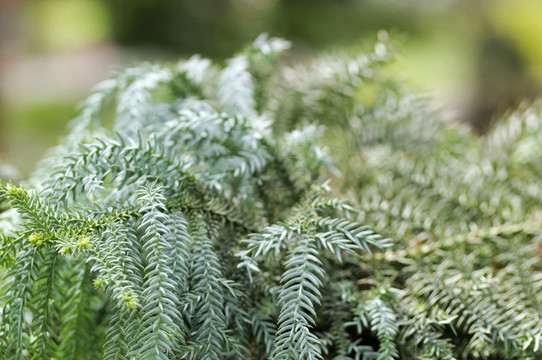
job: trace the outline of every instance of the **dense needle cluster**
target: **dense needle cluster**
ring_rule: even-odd
[[[390,57],[388,44],[378,42],[371,54],[323,56],[307,66],[278,66],[279,57],[289,46],[284,40],[262,36],[221,67],[197,56],[171,65],[144,64],[124,70],[99,85],[85,102],[67,137],[49,154],[25,187],[0,182],[0,208],[10,207],[0,223],[0,268],[2,272],[0,296],[0,358],[5,359],[272,359],[276,360],[359,359],[542,359],[541,205],[542,117],[536,107],[516,113],[482,139],[460,126],[447,124],[428,110],[426,104],[378,71]],[[351,198],[354,206],[334,196],[329,185]],[[319,143],[332,147],[335,166]]]

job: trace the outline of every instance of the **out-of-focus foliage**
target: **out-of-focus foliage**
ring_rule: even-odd
[[[0,88],[0,149],[2,157],[15,164],[26,175],[49,144],[55,143],[64,126],[54,126],[68,117],[61,116],[38,138],[28,136],[28,127],[38,126],[49,118],[47,108],[52,105],[65,104],[72,107],[90,85],[104,77],[112,64],[125,64],[135,57],[139,59],[174,59],[178,56],[200,53],[213,59],[223,59],[263,31],[291,39],[293,44],[292,58],[305,57],[319,50],[356,47],[362,39],[384,28],[401,35],[405,40],[401,48],[402,60],[392,66],[391,71],[415,86],[416,91],[430,94],[431,98],[483,132],[494,116],[506,109],[517,105],[518,99],[531,98],[540,92],[542,81],[540,47],[542,25],[537,16],[540,12],[540,0],[493,0],[483,1],[461,0],[342,0],[338,1],[320,0],[153,0],[8,0],[0,3]],[[28,113],[31,122],[24,121]]]
[[[542,193],[540,186],[542,143],[542,110],[540,104],[522,108],[506,116],[483,138],[473,135],[469,127],[446,122],[428,108],[426,101],[409,94],[404,87],[374,71],[383,45],[377,44],[374,53],[363,58],[369,68],[359,68],[353,59],[331,58],[328,62],[284,72],[279,82],[283,92],[278,103],[284,111],[278,119],[301,119],[330,127],[324,142],[332,148],[343,177],[335,182],[338,188],[358,199],[359,221],[396,240],[394,248],[350,269],[358,281],[337,283],[343,306],[359,316],[350,322],[364,340],[376,335],[380,343],[379,358],[430,359],[473,358],[500,359],[541,357],[540,340],[542,329],[540,286],[542,263],[541,253]]]
[[[99,43],[109,36],[109,14],[101,2],[92,0],[47,0],[28,3],[26,12],[28,25],[34,46],[37,50],[60,51],[71,50]]]
[[[0,179],[7,180],[14,180],[18,179],[20,175],[15,167],[0,160]]]
[[[444,121],[401,84],[381,73],[380,67],[391,59],[391,44],[379,40],[368,53],[343,53],[319,57],[308,64],[276,67],[278,56],[289,47],[285,41],[261,37],[222,66],[197,56],[169,66],[145,64],[127,69],[101,84],[86,101],[69,134],[38,169],[27,188],[0,183],[0,197],[18,212],[0,241],[1,265],[7,269],[2,288],[0,346],[4,359],[44,358],[187,359],[538,359],[542,358],[541,195],[542,113],[538,105],[510,114],[487,135],[479,139],[466,127]],[[356,207],[334,196],[324,179],[339,174],[331,180],[334,189],[353,198]],[[330,156],[320,145],[329,144]]]

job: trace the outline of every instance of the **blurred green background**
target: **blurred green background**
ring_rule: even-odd
[[[112,68],[140,60],[170,60],[196,53],[216,59],[226,58],[264,31],[293,41],[293,57],[305,57],[319,51],[356,46],[368,37],[373,38],[378,31],[384,29],[401,42],[399,58],[387,71],[401,78],[417,92],[433,99],[434,105],[456,119],[469,122],[479,131],[484,131],[496,115],[522,100],[536,98],[542,86],[542,0],[532,0],[228,0],[1,0],[0,5],[0,162],[12,164],[25,177],[47,148],[54,145],[65,131],[65,125],[77,112],[77,105],[89,91],[92,85],[106,77]],[[0,164],[0,172],[11,172],[13,178],[13,171]]]

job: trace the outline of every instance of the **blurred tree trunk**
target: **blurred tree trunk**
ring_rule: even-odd
[[[467,7],[465,9],[472,18],[471,22],[479,27],[477,52],[476,57],[476,73],[474,81],[474,95],[466,108],[465,120],[474,127],[477,132],[484,133],[489,129],[497,116],[508,109],[516,107],[522,101],[533,99],[539,91],[539,87],[528,72],[528,68],[524,58],[518,49],[514,41],[500,33],[496,30],[489,16],[488,0],[466,0]]]

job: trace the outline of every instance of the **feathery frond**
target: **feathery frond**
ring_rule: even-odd
[[[290,45],[285,41],[263,35],[221,66],[198,56],[169,65],[143,64],[120,71],[97,87],[85,102],[69,133],[40,165],[25,187],[0,182],[0,358],[5,359],[136,359],[249,360],[542,359],[542,192],[540,185],[542,142],[542,115],[539,104],[513,112],[484,137],[477,137],[464,126],[442,120],[426,103],[379,69],[393,57],[393,44],[378,41],[369,53],[351,55],[344,53],[317,58],[309,65],[280,66],[280,56]],[[337,192],[347,195],[350,201],[339,198]]]

